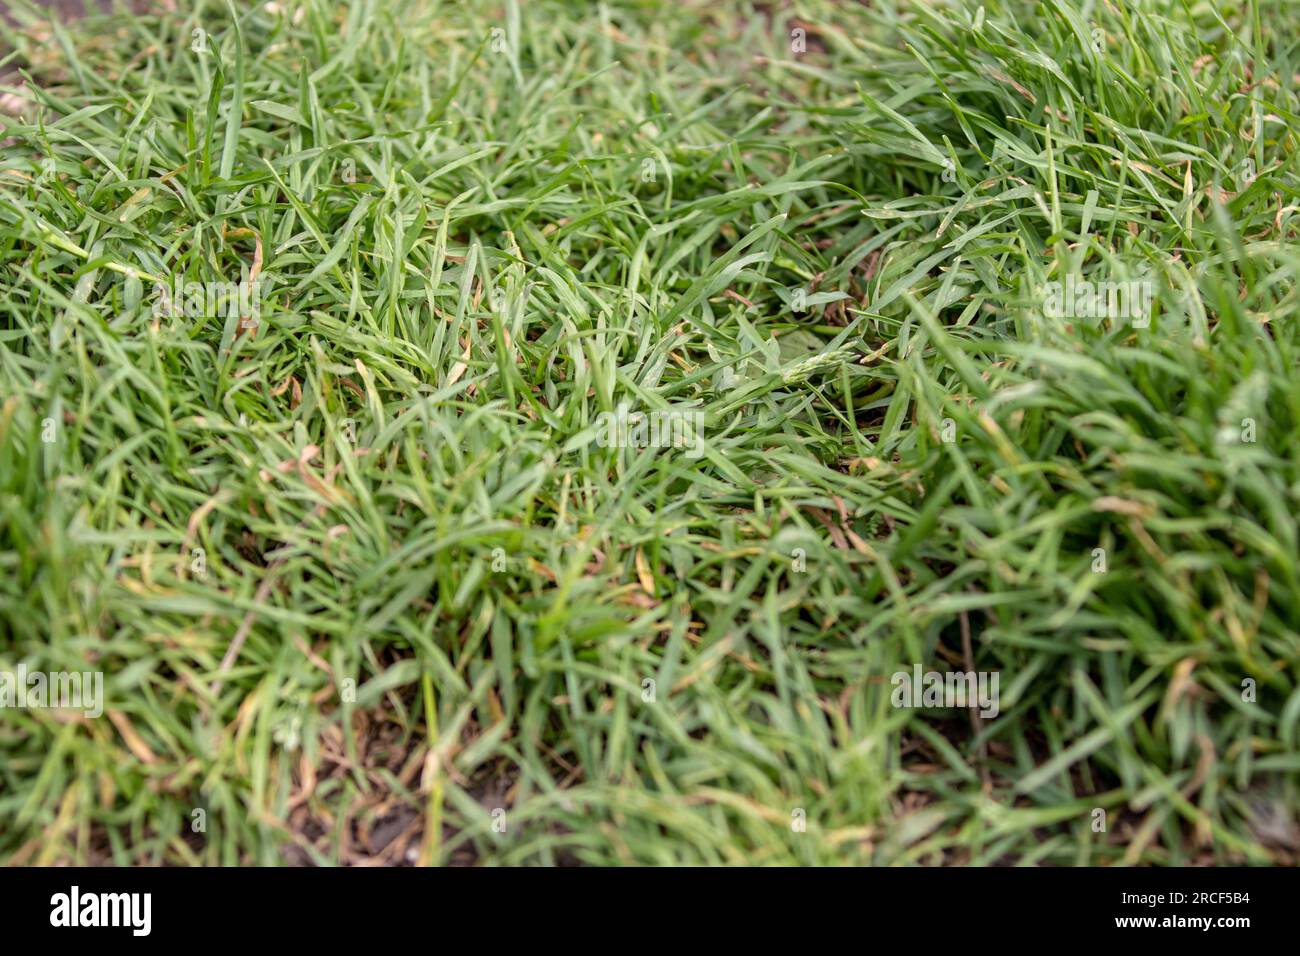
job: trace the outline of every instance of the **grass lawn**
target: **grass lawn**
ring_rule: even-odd
[[[31,7],[3,29],[0,188],[0,672],[100,672],[103,714],[29,705],[0,708],[0,861],[12,864],[1291,864],[1300,863],[1300,332],[1299,9],[1288,0],[659,2],[194,2],[190,12],[103,15],[57,25]],[[933,673],[993,680],[994,702],[898,706],[901,680]]]

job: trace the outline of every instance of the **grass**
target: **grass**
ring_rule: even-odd
[[[0,670],[103,670],[107,713],[0,709],[0,859],[13,864],[539,863],[632,864],[1294,864],[1300,856],[1300,471],[1296,9],[1284,2],[1077,1],[841,4],[298,2],[233,7],[200,0],[189,14],[121,14],[55,26],[31,10],[4,31],[10,110],[0,137]],[[891,674],[923,668],[1000,674],[999,715],[891,707]],[[1041,289],[1069,277],[1151,283],[1147,322],[1045,316]],[[702,450],[606,447],[600,424],[619,408],[703,415]],[[155,283],[227,283],[259,276],[260,314],[160,311]]]

